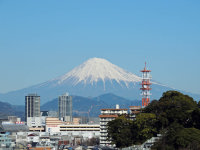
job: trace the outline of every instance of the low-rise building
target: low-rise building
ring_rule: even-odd
[[[41,117],[27,117],[27,126],[32,127],[41,127]]]
[[[27,141],[28,143],[33,142],[39,142],[40,139],[38,134],[34,133],[31,133],[27,135]]]
[[[131,112],[131,114],[137,114],[141,112],[141,106],[129,106],[129,108]]]
[[[136,117],[136,115],[140,113],[142,108],[141,106],[129,106],[130,112],[130,116],[133,121]]]
[[[0,149],[3,148],[9,148],[13,149],[10,147],[14,147],[15,145],[15,143],[11,141],[13,140],[7,136],[9,135],[5,134],[0,134]]]
[[[45,128],[43,127],[29,127],[29,131],[32,132],[45,132]]]
[[[47,132],[51,135],[58,133],[61,133],[63,135],[68,135],[75,136],[82,135],[84,137],[89,137],[100,136],[100,125],[98,124],[68,124],[65,122],[63,122],[57,118],[46,118],[46,132]]]
[[[80,124],[80,122],[81,118],[73,118],[73,124]]]
[[[60,127],[58,126],[63,124],[63,121],[59,120],[59,118],[51,117],[47,117],[46,120],[46,132],[52,133],[59,132],[60,132]]]
[[[82,124],[76,125],[70,124],[72,125],[60,125],[60,132],[65,131],[100,131],[100,125],[96,124]]]

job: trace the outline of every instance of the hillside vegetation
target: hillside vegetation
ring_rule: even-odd
[[[158,150],[181,150],[185,149],[196,150],[200,149],[200,107],[199,109],[200,104],[193,100],[193,98],[176,91],[168,91],[162,94],[164,95],[157,101],[157,100],[152,101],[140,114],[136,116],[136,120],[132,121],[126,116],[121,116],[114,120],[108,123],[108,138],[111,139],[114,144],[118,147],[127,147],[136,144],[141,144],[150,138],[158,134],[162,134],[162,138],[156,143],[154,145],[151,149]]]

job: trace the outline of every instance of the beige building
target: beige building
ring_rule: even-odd
[[[141,106],[129,106],[129,108],[131,112],[131,114],[137,114],[141,112]]]
[[[50,132],[48,133],[55,132],[59,132],[60,131],[59,128],[60,130],[60,125],[64,124],[62,123],[64,122],[58,119],[60,118],[47,117],[46,120],[46,132]]]
[[[64,121],[59,120],[59,118],[53,118],[48,117],[47,119],[46,117],[46,132],[49,132],[51,134],[61,133],[63,135],[67,135],[78,136],[80,135],[84,137],[89,137],[100,136],[100,125],[98,124],[67,124],[67,122],[62,122]]]
[[[80,124],[80,120],[82,119],[78,118],[73,118],[73,124],[78,125],[76,124]]]

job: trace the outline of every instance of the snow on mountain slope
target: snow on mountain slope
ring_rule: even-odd
[[[27,94],[32,93],[36,93],[41,96],[41,103],[44,103],[55,98],[64,93],[68,92],[72,95],[77,95],[87,97],[95,97],[103,94],[110,93],[132,100],[141,99],[140,90],[141,84],[141,78],[115,65],[104,59],[100,58],[91,58],[71,71],[62,76],[55,79],[50,80],[46,82],[29,87],[19,90],[3,94],[0,94],[0,99],[7,102],[11,102],[13,104],[24,104],[24,98]],[[158,99],[162,94],[164,92],[168,90],[172,90],[172,88],[153,82],[152,83],[152,94],[151,99]]]
[[[111,82],[114,80],[115,81],[119,84],[121,84],[121,82],[124,82],[127,87],[130,82],[140,82],[141,80],[141,78],[129,72],[128,72],[117,66],[104,59],[100,58],[92,58],[75,68],[71,71],[61,77],[56,79],[59,85],[60,84],[65,83],[65,81],[72,80],[72,84],[75,85],[79,84],[77,83],[92,84],[96,83],[99,81],[103,81],[105,87],[105,81],[108,80]]]

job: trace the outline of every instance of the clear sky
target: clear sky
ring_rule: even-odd
[[[147,1],[135,0],[75,0],[71,1],[65,0],[0,0],[0,93],[3,93],[23,88],[46,81],[64,74],[88,59],[94,57],[99,57],[104,58],[130,72],[140,75],[140,71],[144,66],[144,61],[152,71],[153,79],[171,87],[200,94],[200,79],[200,0],[195,0],[191,1],[187,0],[170,0],[166,1],[158,0],[145,0]]]

